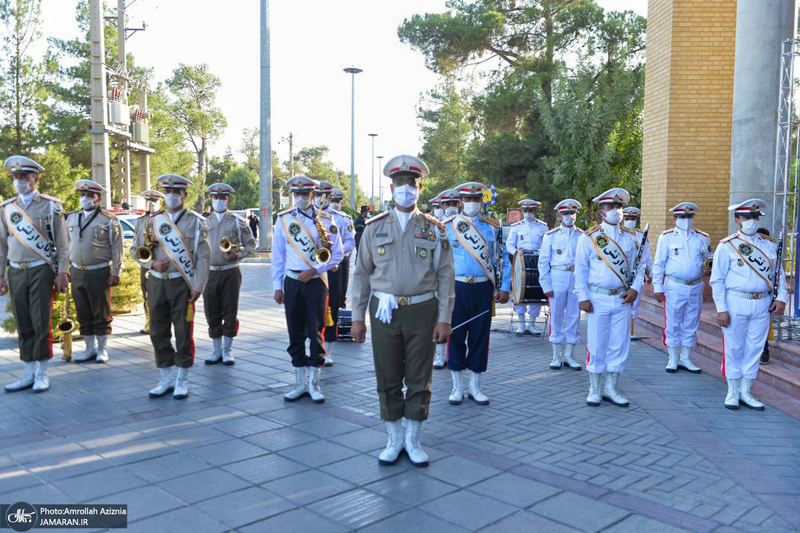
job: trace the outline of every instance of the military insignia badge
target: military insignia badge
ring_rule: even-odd
[[[163,224],[159,227],[159,231],[161,235],[166,235],[170,233],[171,229],[169,225],[167,224]]]
[[[457,229],[459,233],[464,233],[469,230],[469,225],[467,222],[461,221],[457,224]]]
[[[601,248],[606,248],[604,247],[608,246],[609,242],[607,238],[603,236],[599,236],[596,240],[597,245]]]
[[[752,212],[760,211],[758,205],[754,204],[750,206],[749,210]]]
[[[208,236],[208,231],[206,228],[202,228],[204,229],[201,229],[201,237],[203,238],[207,238]]]
[[[557,251],[556,249],[557,254],[560,254],[558,255],[562,254],[562,250],[558,249]]]
[[[426,258],[428,255],[428,251],[425,249],[421,249],[419,254],[421,258]]]
[[[442,245],[441,243],[442,250],[446,250],[445,251],[449,250],[449,241],[445,240],[442,240]]]
[[[738,266],[744,266],[744,261],[742,259],[738,259],[737,262]]]
[[[382,256],[383,255],[385,254],[385,249],[383,246],[379,246],[377,250],[378,255]]]
[[[454,248],[458,248],[459,246],[459,240],[458,242],[457,240],[453,242],[453,246]]]
[[[524,240],[524,235],[519,235],[519,240],[522,241]]]
[[[679,249],[675,248],[677,249],[674,249],[674,255],[677,255],[675,256],[679,255]]]
[[[10,218],[11,222],[15,224],[19,223],[22,219],[22,215],[18,212],[13,212],[10,216]]]
[[[409,167],[408,163],[404,162],[401,165],[401,170],[406,171],[410,168]]]
[[[351,233],[355,232],[354,231],[354,227],[351,223],[348,227],[348,231]]]
[[[334,234],[338,233],[338,229],[337,226],[333,225],[330,228],[330,233]]]
[[[752,254],[753,250],[749,245],[745,244],[740,244],[739,249],[740,252],[746,257]]]
[[[243,233],[246,234],[250,234],[250,229],[247,227],[246,227],[242,229]]]
[[[297,236],[301,231],[301,229],[298,224],[294,223],[290,224],[288,230],[291,236]]]

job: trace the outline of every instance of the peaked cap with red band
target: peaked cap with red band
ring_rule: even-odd
[[[233,187],[227,184],[218,182],[211,185],[206,189],[206,193],[210,195],[229,195],[235,193],[235,191]]]
[[[593,202],[601,205],[605,203],[621,203],[623,206],[628,204],[630,200],[630,195],[625,189],[619,188],[613,188],[606,191],[593,199]]]
[[[565,199],[558,203],[554,208],[557,212],[562,213],[574,213],[582,207],[580,203],[576,200],[572,199]]]
[[[757,198],[752,198],[738,204],[728,206],[728,211],[735,211],[733,213],[765,216],[765,213],[761,210],[766,207],[766,202],[764,200]]]
[[[440,204],[447,202],[459,202],[459,197],[453,189],[449,189],[440,193],[439,197]]]
[[[315,194],[322,195],[332,195],[335,188],[330,182],[320,180],[317,184],[314,189]]]
[[[693,215],[699,211],[699,207],[695,204],[691,202],[683,202],[668,210],[674,214],[680,214]]]
[[[75,182],[76,189],[80,192],[90,192],[98,194],[102,194],[103,192],[107,192],[107,190],[99,184],[91,180],[82,179]]]
[[[164,194],[159,191],[153,190],[147,190],[139,192],[139,197],[143,198],[147,201],[154,202],[158,201],[164,198]]]
[[[13,174],[23,175],[34,174],[39,174],[46,169],[28,157],[16,155],[12,155],[5,160],[4,165],[6,169]]]
[[[331,199],[334,201],[343,201],[345,197],[345,195],[343,191],[339,189],[334,188],[332,193],[331,194]]]
[[[290,193],[309,192],[313,192],[317,185],[316,181],[304,175],[299,175],[290,179],[286,182],[286,186]]]
[[[486,185],[482,184],[478,182],[467,182],[457,186],[454,190],[456,194],[460,197],[483,197],[483,191],[487,188]]]
[[[536,209],[542,204],[539,202],[534,200],[528,199],[524,199],[520,201],[519,200],[518,204],[521,208],[526,209]]]
[[[156,181],[160,187],[165,188],[186,189],[189,185],[193,185],[192,181],[182,176],[175,174],[166,174],[159,176]]]
[[[391,178],[398,174],[415,174],[417,177],[424,178],[429,175],[429,170],[426,164],[418,158],[410,155],[399,155],[390,159],[386,164],[383,170],[384,175]]]
[[[637,218],[641,216],[641,210],[638,208],[634,207],[630,206],[632,207],[627,207],[623,209],[623,217],[628,216],[633,216],[637,217]]]

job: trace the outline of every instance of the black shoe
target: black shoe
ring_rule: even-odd
[[[764,351],[761,356],[760,363],[760,364],[765,365],[769,363],[770,357],[770,356],[768,351]]]

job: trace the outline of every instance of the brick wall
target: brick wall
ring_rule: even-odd
[[[643,222],[650,222],[654,245],[659,232],[674,225],[668,209],[682,201],[692,201],[701,207],[694,226],[711,234],[712,247],[727,234],[730,178],[734,59],[736,22],[736,0],[649,0],[647,54],[644,119],[642,204]]]

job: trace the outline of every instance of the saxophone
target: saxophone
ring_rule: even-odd
[[[135,249],[134,254],[135,259],[141,264],[147,268],[154,259],[153,251],[157,245],[157,242],[150,229],[150,224],[149,220],[151,215],[152,202],[148,202],[148,206],[145,218],[144,245]]]
[[[320,237],[321,247],[316,252],[316,261],[321,264],[326,264],[330,261],[332,244],[330,240],[330,237],[321,220],[322,209],[318,209],[316,219],[316,228]]]

